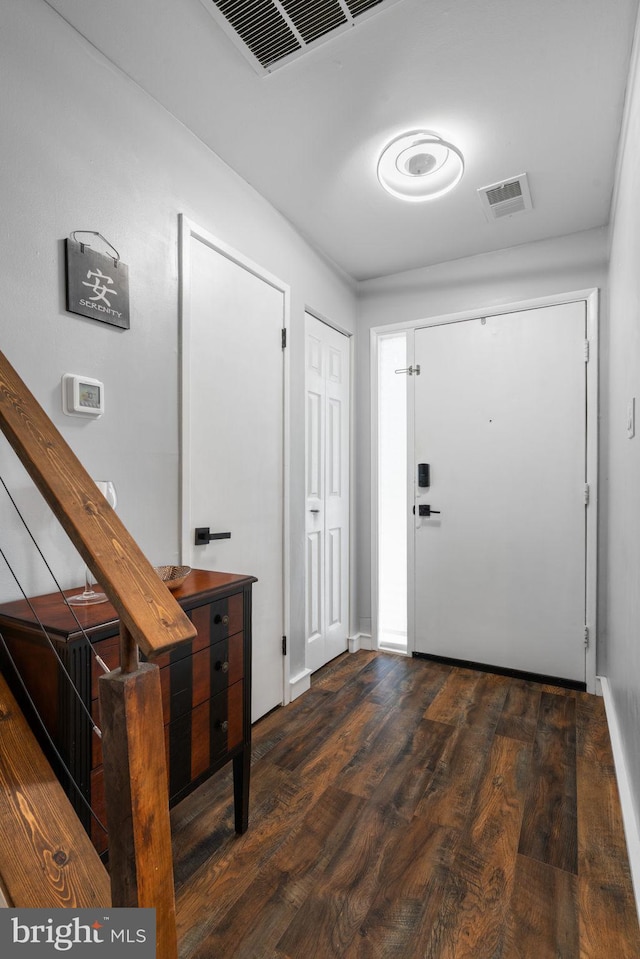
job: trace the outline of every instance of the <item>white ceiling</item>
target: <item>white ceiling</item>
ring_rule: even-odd
[[[46,0],[108,57],[184,123],[277,208],[310,242],[355,279],[365,279],[599,226],[608,220],[626,81],[638,0],[402,0],[270,74],[260,77],[206,10],[204,0]],[[426,203],[408,204],[383,192],[374,171],[379,151],[398,132],[426,128],[455,143],[464,153],[467,170],[454,192]],[[534,211],[493,223],[486,222],[476,189],[528,172]]]

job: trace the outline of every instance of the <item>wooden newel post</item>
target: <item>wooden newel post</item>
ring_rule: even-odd
[[[158,666],[148,663],[138,663],[136,644],[123,626],[121,632],[121,668],[99,678],[99,687],[105,791],[109,836],[109,862],[113,907],[150,907],[156,909],[157,959],[177,959],[177,944],[175,902],[161,690]]]

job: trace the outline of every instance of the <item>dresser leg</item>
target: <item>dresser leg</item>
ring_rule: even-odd
[[[248,829],[249,807],[249,794],[251,749],[250,745],[246,745],[241,753],[237,754],[233,759],[234,802],[235,822],[235,829],[238,834],[242,834]]]

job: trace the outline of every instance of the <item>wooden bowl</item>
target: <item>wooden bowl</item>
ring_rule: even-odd
[[[170,590],[175,590],[182,586],[191,571],[191,567],[187,566],[170,566],[164,566],[154,567],[160,578]]]

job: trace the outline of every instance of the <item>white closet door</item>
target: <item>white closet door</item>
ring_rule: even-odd
[[[306,621],[307,667],[314,671],[348,648],[349,515],[349,339],[307,313],[305,323],[306,413]]]
[[[256,575],[258,581],[253,588],[252,721],[283,702],[283,665],[282,646],[284,608],[283,545],[284,440],[283,436],[284,364],[281,339],[284,311],[284,293],[244,263],[191,234],[185,254],[189,274],[184,277],[186,318],[183,366],[183,391],[186,413],[183,423],[188,459],[183,468],[183,493],[185,514],[184,561],[195,567]],[[194,546],[194,527],[209,527],[212,532],[231,532],[230,539],[215,540],[204,546]]]

